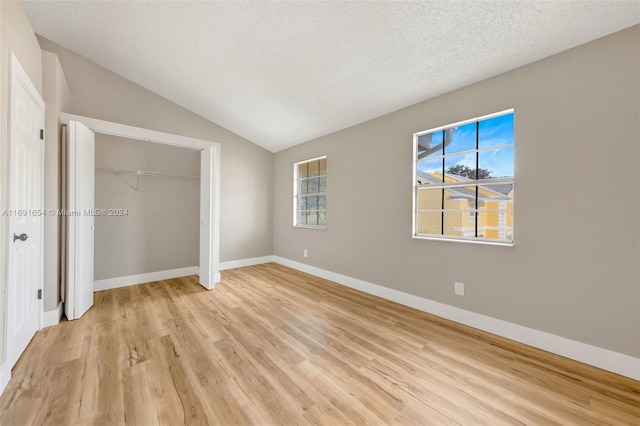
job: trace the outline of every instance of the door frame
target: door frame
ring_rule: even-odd
[[[149,142],[188,148],[209,153],[212,167],[201,171],[201,182],[210,182],[209,191],[200,191],[200,206],[206,205],[212,207],[208,209],[208,217],[200,218],[201,228],[210,230],[208,237],[211,241],[203,244],[202,235],[200,231],[200,247],[209,250],[209,263],[207,271],[200,271],[200,275],[204,275],[201,279],[205,288],[211,290],[221,280],[220,269],[220,240],[219,236],[220,224],[220,155],[221,145],[218,143],[167,133],[72,114],[61,113],[61,123],[68,125],[69,121],[77,121],[82,123],[94,132],[102,134]]]
[[[18,85],[22,86],[27,93],[40,108],[40,128],[44,130],[45,118],[45,102],[14,53],[10,51],[10,59],[9,63],[10,73],[10,80],[8,94],[7,151],[7,155],[5,159],[7,186],[4,195],[4,203],[8,210],[14,208],[10,204],[11,173],[9,161],[11,157],[12,141],[13,136],[11,130],[15,109],[13,102]],[[9,294],[13,289],[8,279],[10,263],[8,262],[10,239],[9,234],[10,218],[8,215],[2,223],[6,239],[3,243],[3,260],[4,267],[3,278],[6,284],[4,298],[4,316],[3,320],[4,326],[3,335],[4,345],[3,361],[1,370],[7,367],[9,348],[12,343],[8,337],[10,312],[14,307],[9,305]],[[44,276],[44,216],[40,215],[39,219],[40,233],[38,244],[40,248],[41,266],[39,277],[39,287],[43,292]],[[41,208],[44,209],[44,139],[39,145],[40,167],[42,174],[41,190],[39,196]],[[38,302],[38,330],[42,329],[43,323],[44,296]],[[0,390],[4,387],[0,382]],[[1,375],[6,377],[6,372]]]

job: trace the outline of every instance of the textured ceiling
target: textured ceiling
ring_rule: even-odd
[[[573,2],[509,1],[458,2],[446,1],[395,2],[22,2],[35,32],[91,60],[274,152],[367,120],[484,79],[622,29],[640,23],[640,2]]]

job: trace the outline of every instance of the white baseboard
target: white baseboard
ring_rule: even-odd
[[[43,312],[43,328],[53,326],[58,324],[62,316],[63,310],[63,303],[60,301],[56,309]]]
[[[640,381],[640,358],[634,357],[555,335],[469,311],[364,281],[280,257],[274,256],[273,261],[282,265],[295,269],[374,295],[441,317],[547,351],[590,365]]]
[[[274,256],[263,256],[261,257],[249,258],[231,261],[223,262],[220,263],[220,270],[224,270],[242,267],[255,265],[272,262],[274,261]]]
[[[6,388],[11,378],[11,368],[9,368],[7,363],[5,361],[0,367],[0,397]]]
[[[193,275],[197,275],[200,269],[196,266],[182,268],[148,273],[127,276],[94,281],[94,291],[99,291],[134,285],[163,280]]]

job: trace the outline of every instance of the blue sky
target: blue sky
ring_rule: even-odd
[[[514,118],[513,113],[481,121],[479,127],[479,149],[508,144],[513,144]],[[513,176],[513,147],[480,152],[479,157],[479,168],[490,169],[492,177],[498,177]],[[451,144],[446,147],[446,154],[452,154],[475,149],[476,133],[475,122],[458,127],[453,134]],[[476,152],[461,154],[445,158],[445,169],[455,165],[461,164],[472,168],[476,168]],[[442,169],[442,159],[432,160],[428,157],[418,163],[418,170],[428,173]],[[432,140],[433,146],[442,141],[442,136],[434,135]],[[434,152],[430,157],[441,156],[443,152]]]

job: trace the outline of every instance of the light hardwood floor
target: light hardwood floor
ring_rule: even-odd
[[[254,424],[258,425],[335,424],[471,425],[482,424],[581,425],[640,424],[640,383],[374,297],[274,264],[223,271],[223,281],[208,293],[191,277],[158,282],[95,293],[95,305],[82,319],[46,329],[37,334],[14,369],[13,376],[0,401],[0,425],[49,425],[101,424],[163,425]]]

